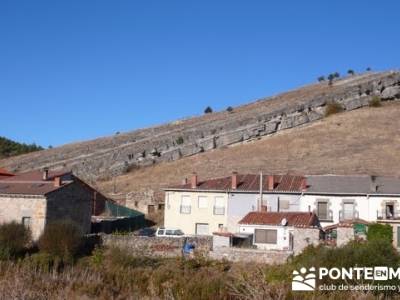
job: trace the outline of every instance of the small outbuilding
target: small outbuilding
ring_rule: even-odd
[[[272,250],[278,250],[293,251],[294,254],[300,253],[305,247],[311,244],[315,245],[319,243],[322,233],[319,220],[315,213],[307,212],[249,212],[243,219],[239,221],[240,234],[252,234],[253,238],[252,242],[255,247],[259,249]]]

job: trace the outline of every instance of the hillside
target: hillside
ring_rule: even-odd
[[[328,103],[333,102],[339,103],[345,110],[349,111],[367,106],[373,97],[378,97],[385,101],[400,96],[400,72],[388,71],[377,73],[368,72],[335,80],[331,86],[326,82],[312,84],[289,92],[266,98],[249,104],[234,108],[233,112],[219,112],[177,121],[167,124],[79,143],[68,144],[64,146],[15,157],[0,161],[0,166],[15,172],[48,167],[55,169],[60,168],[69,168],[79,175],[89,180],[98,179],[106,179],[116,175],[120,175],[130,170],[160,163],[177,160],[213,150],[275,134],[299,126],[311,123],[324,118],[324,112]]]
[[[200,179],[212,177],[225,176],[233,171],[256,173],[263,171],[267,173],[278,173],[319,174],[329,173],[342,174],[367,174],[400,176],[400,102],[394,101],[377,108],[368,107],[348,112],[336,114],[307,125],[282,131],[272,136],[268,136],[252,142],[215,150],[175,161],[137,169],[125,175],[118,177],[116,181],[117,192],[125,194],[131,192],[136,192],[146,188],[157,191],[163,186],[179,183],[194,171],[198,173]],[[113,181],[101,181],[98,186],[109,193],[113,190]]]
[[[0,159],[19,155],[36,151],[43,150],[43,148],[33,143],[34,144],[28,144],[16,142],[12,140],[0,136]]]

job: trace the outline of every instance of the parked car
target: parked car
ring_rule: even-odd
[[[157,237],[180,237],[184,236],[184,235],[183,231],[177,228],[167,228],[161,227],[157,229],[156,234]]]
[[[141,236],[154,237],[156,232],[156,229],[149,227],[148,227],[140,229],[137,233],[137,236]]]

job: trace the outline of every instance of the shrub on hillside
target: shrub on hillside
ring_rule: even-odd
[[[389,242],[391,242],[392,241],[393,231],[391,226],[387,224],[381,224],[375,223],[377,224],[373,224],[368,227],[367,238],[369,241],[378,240],[385,240]]]
[[[369,102],[369,106],[372,107],[380,107],[382,105],[381,100],[382,99],[378,96],[373,96],[371,100]]]
[[[184,142],[184,140],[182,136],[179,136],[176,140],[176,144],[179,145],[183,144]]]
[[[234,109],[232,108],[234,107],[228,106],[226,110],[228,112],[233,112]]]
[[[212,108],[209,106],[204,110],[205,115],[206,114],[208,114],[213,112]]]
[[[31,233],[29,229],[22,224],[16,223],[14,220],[13,222],[1,224],[0,227],[0,259],[10,259],[22,254],[28,245],[31,240]]]
[[[75,223],[68,221],[61,221],[48,224],[45,228],[44,232],[40,237],[38,242],[38,246],[40,251],[51,255],[62,260],[67,262],[75,259],[80,253],[82,249],[83,245],[83,234],[81,230]]]
[[[327,117],[334,114],[341,112],[344,110],[342,105],[336,102],[331,102],[326,105],[325,113],[325,117]]]
[[[319,82],[321,82],[325,81],[325,76],[319,76],[318,79]]]

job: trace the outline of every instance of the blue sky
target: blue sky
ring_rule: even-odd
[[[368,66],[375,70],[400,68],[400,28],[400,1],[248,1],[222,0],[182,1],[99,1],[30,1],[1,0],[0,5],[0,135],[24,142],[35,142],[43,146],[64,144],[69,142],[89,139],[161,123],[184,117],[202,114],[208,104],[215,110],[220,110],[312,82],[320,75],[336,71],[344,73],[350,68],[361,72]]]

